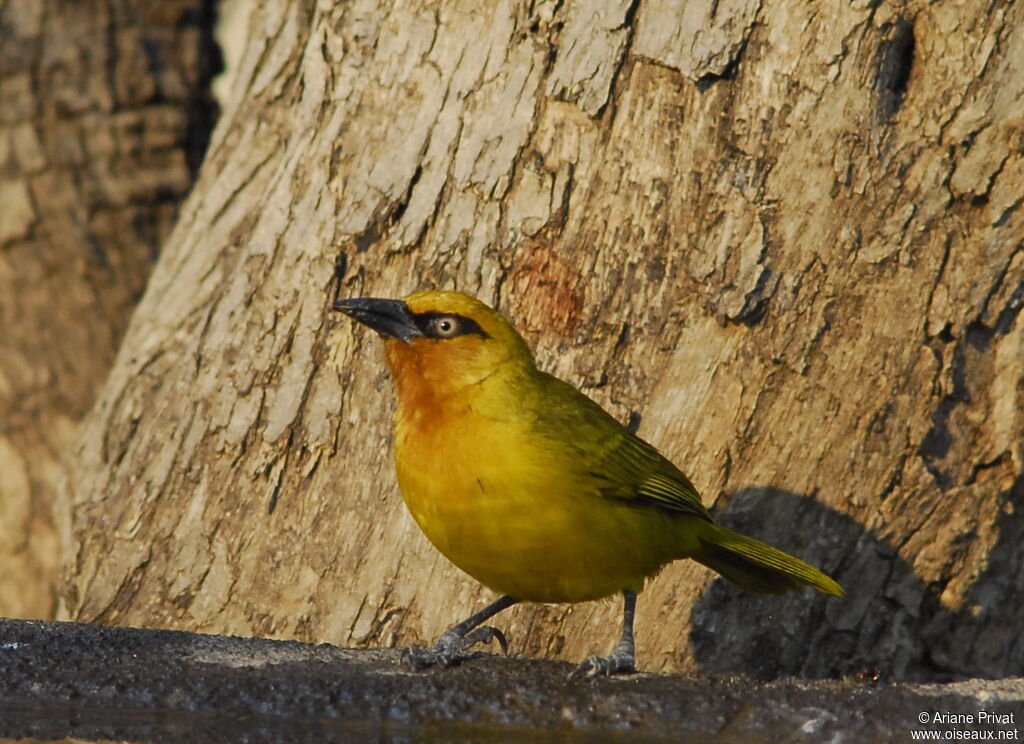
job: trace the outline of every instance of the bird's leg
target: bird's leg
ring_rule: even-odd
[[[591,655],[578,665],[570,675],[570,679],[586,676],[607,676],[615,674],[635,672],[635,647],[633,633],[633,628],[637,593],[630,590],[623,590],[624,601],[623,626],[622,635],[609,657],[599,657]]]
[[[444,632],[433,647],[410,646],[402,650],[402,660],[416,668],[420,669],[437,664],[448,667],[478,656],[481,652],[470,652],[469,649],[478,643],[490,643],[496,639],[503,652],[507,652],[507,640],[501,631],[491,626],[481,626],[482,623],[503,610],[516,604],[518,600],[505,594],[483,609]]]

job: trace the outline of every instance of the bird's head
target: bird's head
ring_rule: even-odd
[[[403,391],[441,395],[450,394],[477,383],[510,365],[533,367],[532,355],[525,341],[503,316],[479,300],[460,292],[433,290],[415,293],[399,299],[354,298],[335,301],[333,308],[376,331],[383,339],[390,368],[402,395]]]

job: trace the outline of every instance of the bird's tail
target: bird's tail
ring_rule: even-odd
[[[757,540],[732,531],[714,523],[704,522],[699,535],[700,549],[690,557],[716,571],[729,581],[746,590],[760,593],[781,594],[807,585],[820,592],[841,597],[845,595],[843,588],[834,580],[810,564]]]

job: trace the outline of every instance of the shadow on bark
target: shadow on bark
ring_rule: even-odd
[[[1024,479],[1018,479],[1007,496],[1017,508],[1003,512],[999,526],[1000,541],[992,550],[987,572],[976,580],[961,610],[948,609],[939,599],[944,584],[925,584],[898,554],[897,548],[846,516],[824,506],[812,498],[775,488],[748,488],[737,492],[715,518],[728,527],[772,543],[798,556],[828,572],[848,590],[845,599],[835,599],[805,591],[780,597],[749,594],[716,579],[694,607],[690,639],[698,664],[705,673],[738,672],[763,681],[789,675],[813,678],[852,676],[889,681],[951,681],[976,676],[993,678],[1021,673],[1021,643],[1016,640],[1014,617],[1019,617],[1022,556],[1018,547],[1024,539]],[[1004,623],[993,622],[992,613],[1007,617]],[[990,632],[994,626],[1005,628],[1004,634]]]

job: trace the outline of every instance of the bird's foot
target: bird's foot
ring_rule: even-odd
[[[503,653],[507,653],[508,647],[507,639],[501,631],[491,626],[481,626],[464,635],[448,631],[444,633],[433,647],[410,646],[403,649],[401,655],[402,661],[416,669],[422,669],[436,665],[447,667],[455,666],[464,661],[487,655],[480,651],[469,651],[474,645],[481,643],[487,644],[496,640]]]
[[[635,654],[616,649],[609,657],[589,656],[576,667],[569,675],[570,680],[586,677],[609,676],[617,674],[627,674],[635,672]]]

